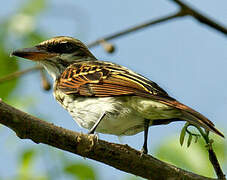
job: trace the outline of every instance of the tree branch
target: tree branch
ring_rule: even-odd
[[[90,48],[94,47],[100,44],[104,41],[108,41],[109,40],[118,38],[124,35],[126,35],[132,33],[150,26],[162,23],[179,17],[183,17],[189,15],[191,16],[200,22],[224,34],[225,35],[227,35],[227,28],[221,25],[207,17],[194,8],[193,8],[179,0],[170,0],[180,6],[180,11],[169,15],[146,22],[121,31],[101,38],[92,42],[87,45]],[[31,71],[36,70],[37,65],[36,67],[31,68],[16,72],[8,75],[4,77],[0,78],[0,83],[14,78],[24,74]]]
[[[213,149],[212,144],[211,142],[208,148],[209,159],[212,164],[213,167],[217,176],[218,176],[218,179],[222,180],[226,180],[225,175],[222,170],[218,161],[216,154]]]
[[[172,0],[170,1],[174,2],[180,6],[182,11],[186,13],[191,16],[197,20],[201,23],[206,25],[224,34],[225,35],[227,35],[227,28],[219,24],[215,21],[210,18],[207,17],[194,8],[193,8],[179,0]]]
[[[213,167],[218,178],[218,179],[222,180],[226,180],[225,175],[222,170],[217,158],[216,154],[213,149],[213,140],[209,138],[209,131],[204,130],[204,131],[199,127],[195,127],[198,129],[204,140],[205,141],[209,156],[209,159]]]
[[[30,72],[40,70],[44,68],[41,66],[37,66],[39,65],[32,67],[31,68],[27,68],[27,69],[14,72],[3,77],[0,77],[0,83],[11,80],[15,78],[23,75]]]
[[[184,13],[186,12],[180,11],[173,14],[168,15],[163,17],[148,21],[138,25],[136,25],[130,28],[128,28],[119,32],[109,35],[105,37],[103,37],[87,45],[90,48],[99,45],[103,40],[107,41],[113,39],[115,39],[124,35],[130,34],[131,33],[145,28],[150,26],[154,25],[171,20],[180,17],[182,17],[188,14]]]
[[[0,101],[0,123],[10,128],[16,132],[17,136],[23,139],[30,139],[36,143],[41,143],[45,144],[85,157],[101,162],[126,172],[149,179],[177,179],[200,180],[210,180],[213,178],[208,178],[186,171],[174,166],[161,161],[149,155],[143,155],[142,157],[139,151],[133,149],[127,145],[116,144],[107,142],[97,139],[97,137],[93,135],[89,135],[75,132],[59,127],[47,122],[41,120],[4,103],[5,102]]]
[[[190,122],[186,122],[183,128],[182,129],[180,137],[180,144],[183,145],[184,140],[186,132],[189,134],[188,143],[188,147],[190,146],[192,138],[192,136],[196,137],[195,144],[197,141],[198,137],[202,136],[203,140],[205,141],[207,150],[209,155],[209,159],[211,163],[218,178],[218,179],[222,180],[226,180],[225,175],[222,170],[217,158],[216,154],[213,149],[213,140],[209,138],[209,131],[203,130],[202,128],[189,123]],[[187,128],[191,126],[197,129],[200,133],[201,134],[193,133]]]
[[[107,36],[99,39],[87,45],[90,49],[91,48],[100,44],[104,42],[105,41],[117,38],[124,35],[128,34],[153,25],[163,22],[179,17],[186,15],[186,14],[180,11],[181,12],[179,12],[166,16],[156,19],[153,20],[153,19],[147,22],[143,23],[139,25],[134,26],[113,34]],[[29,72],[43,69],[43,67],[41,66],[34,66],[34,67],[19,71],[15,72],[0,78],[0,83],[4,82],[5,81],[11,80],[15,78],[25,74]]]

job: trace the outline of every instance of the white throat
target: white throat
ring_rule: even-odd
[[[43,62],[39,64],[43,65],[46,70],[47,70],[48,74],[50,74],[54,81],[58,78],[61,74],[62,73],[60,69],[62,69],[63,72],[63,68],[64,67],[60,68],[55,65],[54,65],[47,63],[43,63]]]
[[[40,61],[40,64],[44,66],[44,67],[47,71],[52,77],[54,81],[58,78],[69,65],[77,62],[78,61],[89,61],[96,60],[95,58],[87,57],[83,57],[83,58],[80,56],[73,56],[72,54],[68,55],[67,54],[63,54],[59,56],[59,57],[44,61]]]

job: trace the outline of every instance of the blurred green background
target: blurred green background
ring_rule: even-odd
[[[91,50],[98,58],[124,65],[157,82],[174,97],[196,109],[201,112],[214,122],[221,131],[227,134],[226,120],[227,98],[226,92],[227,88],[227,57],[226,50],[227,44],[226,37],[216,31],[201,25],[188,17],[180,20],[176,20],[149,28],[145,30],[112,41],[116,46],[117,52],[108,55],[100,46]],[[13,72],[35,66],[32,62],[8,56],[15,48],[29,47],[51,37],[61,35],[73,36],[87,43],[99,38],[153,18],[159,17],[176,11],[177,6],[167,0],[143,2],[121,1],[104,1],[94,2],[82,0],[76,1],[71,0],[63,2],[59,0],[8,0],[0,8],[0,78]],[[0,125],[0,179],[41,180],[82,179],[80,180],[95,179],[141,179],[100,163],[71,154],[45,145],[35,144],[29,140],[21,140],[9,129]],[[0,83],[0,98],[6,102],[22,110],[63,127],[77,131],[88,132],[79,128],[69,115],[55,101],[50,91],[43,91],[41,84],[41,76],[38,70],[18,78]],[[202,139],[187,148],[186,143],[181,147],[179,141],[179,136],[183,123],[174,123],[168,126],[156,127],[150,127],[149,153],[160,159],[185,169],[205,176],[214,177],[215,175],[211,165]],[[226,26],[227,13],[226,12],[227,2],[223,0],[218,1],[204,0],[198,1],[194,0],[189,2]],[[120,140],[114,136],[100,134],[100,138],[111,142],[126,143],[137,149],[141,148],[143,140],[143,133],[130,137],[122,137]],[[227,173],[227,145],[225,140],[213,135],[215,150],[225,173]],[[52,80],[47,76],[50,82]]]

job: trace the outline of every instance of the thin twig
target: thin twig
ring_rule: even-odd
[[[0,78],[0,83],[11,80],[18,77],[30,72],[42,69],[44,67],[40,66],[33,66],[35,67],[28,68],[24,70],[17,71],[12,73]]]
[[[113,39],[115,39],[121,36],[137,31],[147,27],[161,23],[173,19],[187,15],[187,14],[181,11],[178,12],[173,14],[172,14],[159,18],[153,20],[153,19],[149,21],[132,27],[113,34],[107,36],[99,39],[93,42],[88,44],[87,46],[90,48],[99,45],[102,41],[103,43],[103,40],[107,41]]]
[[[216,154],[213,149],[212,142],[213,144],[213,140],[211,139],[209,139],[209,131],[205,132],[199,127],[195,126],[199,131],[203,138],[206,143],[207,149],[208,149],[209,159],[213,167],[218,178],[218,179],[222,180],[226,180],[225,175],[222,170],[219,162],[218,161]]]
[[[210,18],[209,18],[201,13],[200,11],[194,8],[179,0],[169,0],[173,2],[174,2],[180,6],[182,10],[183,11],[197,20],[201,23],[206,25],[224,34],[225,35],[227,35],[227,28],[222,25],[219,24],[215,21]]]
[[[153,20],[149,21],[121,31],[110,35],[99,39],[87,45],[90,48],[98,45],[104,41],[102,40],[106,41],[117,38],[130,33],[135,32],[144,28],[164,22],[173,19],[180,17],[185,17],[183,16],[189,15],[193,17],[201,23],[202,23],[217,30],[217,31],[221,32],[225,35],[227,35],[227,28],[221,25],[200,13],[199,11],[194,8],[193,8],[179,0],[171,0],[171,1],[176,3],[177,4],[182,8],[179,12]],[[36,69],[34,66],[33,68],[31,68],[16,72],[8,75],[4,77],[0,78],[0,83],[4,81],[10,80],[21,75]],[[41,66],[40,69],[42,68]]]
[[[226,180],[225,176],[221,168],[217,158],[216,154],[213,149],[212,144],[210,144],[209,148],[208,146],[209,159],[212,164],[213,167],[215,171],[218,178],[218,179],[222,180]]]
[[[115,33],[111,35],[107,36],[103,38],[101,38],[87,45],[90,48],[100,44],[101,43],[102,43],[104,39],[105,41],[113,39],[130,33],[156,24],[170,20],[175,18],[184,16],[184,12],[183,14],[180,10],[180,12],[175,13],[167,16],[146,22],[139,25],[133,26],[135,27],[128,28],[117,33]],[[36,66],[31,68],[30,68],[20,71],[10,74],[4,77],[0,78],[0,83],[4,81],[7,81],[24,74],[30,72],[34,70],[41,69],[44,67]]]
[[[41,78],[41,82],[42,86],[45,91],[49,91],[51,89],[51,85],[47,78],[43,68],[41,69],[40,70]]]

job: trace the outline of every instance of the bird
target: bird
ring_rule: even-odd
[[[200,113],[189,107],[181,103],[174,98],[169,96],[169,94],[156,83],[141,75],[123,66],[107,61],[103,61],[98,59],[89,51],[88,47],[79,40],[68,36],[58,36],[42,42],[32,47],[20,49],[13,51],[11,55],[34,61],[42,65],[52,77],[54,81],[53,86],[53,94],[56,99],[70,114],[79,126],[89,130],[89,134],[96,132],[107,134],[111,134],[119,136],[129,136],[144,131],[144,140],[141,152],[146,155],[148,151],[147,144],[149,126],[164,125],[176,121],[186,121],[195,126],[201,127],[208,131],[211,131],[224,138],[224,136],[214,125],[210,120]]]

